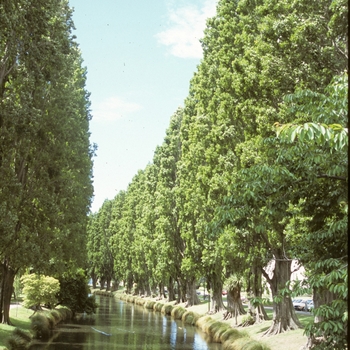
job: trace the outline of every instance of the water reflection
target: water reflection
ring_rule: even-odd
[[[31,346],[30,350],[65,350],[69,349],[88,350],[104,349],[109,350],[115,349],[122,350],[144,350],[148,349],[153,350],[184,350],[188,349],[195,350],[222,350],[221,344],[207,343],[206,335],[194,327],[188,326],[185,327],[181,321],[174,320],[170,317],[154,311],[148,310],[141,306],[106,297],[97,297],[97,301],[100,306],[94,318],[86,317],[72,323],[62,325],[56,329],[50,341],[45,343],[37,342]]]

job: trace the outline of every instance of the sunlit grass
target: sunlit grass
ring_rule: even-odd
[[[15,328],[18,328],[29,331],[31,322],[29,318],[33,313],[33,311],[22,307],[19,305],[12,305],[10,312],[10,320],[14,326],[4,325],[6,324],[0,324],[0,350],[6,349],[7,344],[7,340],[13,332]]]

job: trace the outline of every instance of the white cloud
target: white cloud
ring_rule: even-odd
[[[94,121],[114,121],[120,119],[126,115],[137,111],[141,109],[142,107],[136,103],[128,102],[119,97],[109,97],[98,104],[96,108],[93,108],[92,113]]]
[[[204,3],[202,8],[198,8],[198,6],[192,5],[187,5],[177,8],[170,9],[168,14],[169,20],[169,28],[157,34],[156,37],[159,43],[164,45],[169,46],[169,50],[172,55],[183,58],[202,58],[202,48],[199,41],[203,36],[203,32],[206,25],[206,19],[215,15],[217,0],[206,0]]]

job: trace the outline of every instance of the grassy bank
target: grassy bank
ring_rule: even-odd
[[[253,341],[258,343],[263,347],[259,347],[256,343],[256,349],[282,350],[299,350],[307,341],[307,337],[303,335],[303,329],[292,331],[269,337],[262,337],[262,335],[270,326],[272,321],[265,321],[259,324],[246,327],[236,327],[234,319],[223,320],[223,312],[208,316],[208,301],[202,301],[201,304],[187,308],[185,308],[185,304],[179,304],[175,306],[174,302],[169,303],[165,300],[156,300],[156,298],[144,298],[129,296],[125,295],[122,291],[111,293],[98,290],[93,290],[98,294],[104,294],[110,296],[114,296],[120,299],[137,304],[142,305],[146,308],[156,310],[172,316],[175,318],[182,319],[184,323],[190,324],[194,324],[213,337],[225,337],[230,335],[234,338],[244,338],[245,343],[249,337],[253,346]],[[313,320],[313,315],[298,314],[300,321],[304,325]],[[236,346],[231,349],[239,349],[239,342],[244,340],[236,339]],[[270,319],[272,319],[272,309],[266,309],[267,313]],[[238,324],[241,324],[243,316],[238,316]],[[230,349],[226,343],[225,349]],[[254,347],[249,347],[249,349],[254,349]],[[226,331],[226,335],[222,334]],[[217,341],[219,339],[212,339]]]
[[[9,349],[26,349],[31,341],[34,339],[49,339],[52,331],[56,326],[59,323],[72,317],[72,311],[65,307],[60,307],[50,310],[45,310],[41,312],[36,312],[33,316],[33,310],[27,309],[18,304],[11,305],[10,312],[10,319],[12,326],[0,324],[0,350]]]
[[[0,323],[0,350],[6,349],[8,339],[14,330],[15,328],[19,328],[29,332],[31,323],[29,318],[33,313],[33,311],[25,308],[18,304],[12,304],[10,311],[10,319],[13,325],[14,326],[5,325]]]

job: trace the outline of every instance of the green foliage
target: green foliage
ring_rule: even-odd
[[[312,202],[309,198],[299,202],[293,210],[296,219],[290,228],[303,227],[304,234],[298,237],[306,250],[299,251],[300,259],[309,272],[307,287],[313,289],[314,295],[332,295],[326,300],[316,301],[314,312],[316,322],[307,326],[305,332],[312,339],[321,337],[322,341],[315,348],[326,348],[330,347],[340,349],[344,348],[347,341],[345,337],[345,330],[347,326],[348,289],[347,278],[348,214],[347,181],[347,149],[348,141],[347,116],[347,73],[334,78],[330,85],[325,89],[325,94],[316,94],[309,91],[299,91],[294,95],[288,97],[287,102],[291,112],[319,122],[307,122],[303,124],[294,124],[276,125],[277,135],[283,140],[293,143],[299,143],[303,152],[308,156],[305,163],[309,170],[312,166],[317,173],[305,177],[307,187],[313,184],[316,189],[321,178],[328,182],[328,191],[322,196],[322,200],[316,200]],[[317,215],[313,214],[318,204]],[[309,103],[305,102],[309,97]]]
[[[45,340],[49,338],[50,334],[50,324],[48,318],[43,313],[39,312],[35,314],[34,314],[31,319],[31,330],[33,334],[33,338],[37,339],[41,339]]]
[[[90,106],[88,93],[85,89],[86,71],[82,66],[81,54],[72,34],[73,27],[72,12],[67,1],[38,0],[33,7],[27,0],[14,1],[1,1],[0,6],[0,128],[0,214],[3,219],[0,222],[0,261],[11,260],[11,272],[21,269],[31,268],[39,273],[54,275],[65,270],[67,266],[80,265],[85,264],[85,237],[87,218],[93,192],[92,181],[92,158],[95,148],[89,141]],[[0,315],[3,316],[2,309],[8,307],[10,301],[8,296],[1,295]],[[12,279],[2,274],[1,282],[7,290],[12,288]]]
[[[245,1],[220,0],[217,7],[217,14],[208,20],[202,43],[204,56],[190,83],[190,90],[183,106],[172,117],[162,145],[156,149],[152,163],[135,175],[125,192],[119,193],[111,203],[106,203],[96,215],[91,216],[88,248],[92,274],[114,273],[118,280],[124,280],[128,293],[137,282],[136,293],[150,292],[151,286],[178,283],[185,295],[185,284],[204,276],[210,288],[221,289],[225,278],[234,274],[240,277],[227,282],[228,289],[239,281],[254,293],[253,303],[255,307],[262,303],[263,275],[277,303],[274,334],[280,332],[286,310],[293,324],[299,323],[287,302],[293,294],[306,290],[316,295],[329,295],[331,300],[320,300],[315,312],[319,322],[307,329],[311,338],[317,331],[317,326],[322,325],[322,331],[328,338],[332,329],[335,335],[328,341],[341,343],[340,330],[346,328],[347,289],[344,283],[347,279],[343,269],[347,257],[348,129],[347,43],[347,7],[344,0],[310,2],[281,0]],[[305,267],[308,280],[305,285],[290,282],[292,260],[297,260]],[[272,259],[275,265],[272,276],[264,270]],[[111,247],[111,257],[105,247]]]
[[[8,346],[8,350],[24,350],[29,349],[30,343],[32,339],[32,337],[29,333],[18,328],[15,328],[11,335],[10,336],[7,341]]]
[[[106,280],[109,284],[115,276],[114,271],[114,258],[110,246],[111,231],[109,228],[112,217],[112,208],[113,202],[109,200],[105,200],[99,212],[89,216],[88,229],[88,240],[87,244],[90,275],[95,278],[99,277],[101,282]]]
[[[23,290],[24,298],[23,305],[28,308],[32,307],[39,308],[44,305],[50,308],[54,307],[57,301],[57,297],[56,296],[60,288],[60,282],[56,279],[52,277],[34,274],[29,274],[21,276],[21,281],[24,285]]]
[[[315,291],[328,291],[335,296],[326,304],[316,305],[313,313],[318,322],[308,324],[305,329],[305,334],[313,338],[321,337],[324,340],[315,348],[320,349],[334,348],[335,349],[345,349],[349,343],[346,335],[346,331],[348,323],[348,264],[338,259],[326,259],[315,263],[315,269],[316,273],[309,278],[309,282]],[[324,271],[331,271],[325,274]]]
[[[164,304],[162,308],[161,312],[167,315],[171,315],[171,312],[174,306],[170,304]]]
[[[295,114],[295,117],[305,120],[313,120],[313,122],[306,122],[300,125],[291,123],[283,124],[275,123],[277,136],[291,143],[298,137],[301,142],[307,143],[314,142],[318,147],[327,145],[333,154],[332,150],[339,151],[344,151],[348,146],[348,130],[347,126],[348,100],[348,75],[345,73],[335,77],[325,90],[325,93],[317,93],[310,90],[305,90],[299,89],[294,94],[286,96],[285,99],[288,113]]]
[[[171,316],[175,318],[175,319],[179,319],[181,320],[183,316],[186,312],[186,309],[180,306],[177,306],[173,307],[173,308],[171,312]]]
[[[87,283],[88,279],[86,275],[82,269],[78,269],[75,273],[67,273],[63,275],[60,279],[60,288],[57,295],[58,303],[69,308],[73,313],[73,314],[86,312],[88,314],[95,313],[97,306],[94,295],[90,295],[90,290]]]
[[[188,324],[194,326],[199,318],[200,316],[200,315],[192,311],[186,311],[182,316],[182,321],[186,324]]]
[[[237,288],[241,288],[241,283],[240,279],[235,276],[231,276],[225,280],[224,283],[224,287],[229,291],[230,291]]]

